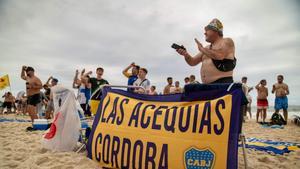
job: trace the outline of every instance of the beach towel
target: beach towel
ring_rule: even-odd
[[[272,125],[264,124],[260,127],[265,128],[278,129],[284,129],[284,126],[278,125]]]
[[[42,139],[42,143],[43,147],[51,150],[58,151],[73,151],[76,145],[80,135],[80,131],[81,125],[76,104],[75,94],[72,91],[61,86],[56,86],[51,88],[52,93],[53,91],[54,111],[54,120],[48,131],[44,135]]]
[[[18,119],[12,119],[0,117],[0,122],[32,122],[30,120]]]
[[[284,155],[282,154],[287,153],[294,151],[300,149],[300,143],[284,142],[267,140],[255,138],[247,138],[246,141],[246,148],[254,149],[255,150],[262,151],[272,154]]]

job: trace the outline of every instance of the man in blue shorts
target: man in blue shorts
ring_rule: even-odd
[[[273,85],[272,92],[273,94],[274,92],[276,97],[275,100],[275,113],[279,113],[280,109],[283,109],[284,114],[284,118],[287,123],[288,114],[288,110],[287,112],[288,106],[288,100],[287,96],[289,93],[289,89],[287,84],[283,83],[283,79],[284,79],[283,75],[278,75],[277,78],[277,83]]]

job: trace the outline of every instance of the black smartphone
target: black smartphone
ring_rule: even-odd
[[[182,49],[186,50],[186,49],[182,44],[181,46],[175,43],[173,43],[171,47],[177,50],[178,49]]]

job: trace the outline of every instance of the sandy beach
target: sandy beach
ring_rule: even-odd
[[[89,169],[100,168],[95,162],[87,158],[85,152],[80,153],[78,154],[74,152],[52,152],[42,148],[40,141],[44,131],[40,131],[26,132],[26,127],[30,126],[30,122],[0,122],[0,168],[3,169],[13,168],[32,169],[40,168],[51,169],[83,169],[81,168]],[[248,161],[249,169],[273,169],[277,168],[288,169],[296,169],[300,168],[300,151],[297,151],[282,155],[272,155],[265,152],[247,149]],[[277,141],[284,141],[300,143],[300,127],[290,123],[283,129],[269,129],[263,128],[252,120],[249,120],[244,124],[243,131],[247,137],[252,137]],[[242,150],[240,147],[239,152],[239,169],[244,168],[244,162],[242,154]],[[4,115],[5,118],[15,118],[11,115]],[[17,116],[19,118],[25,118]]]

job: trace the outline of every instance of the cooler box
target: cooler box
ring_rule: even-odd
[[[33,125],[33,129],[38,130],[47,130],[48,128],[48,124],[49,124],[47,119],[34,119]]]

